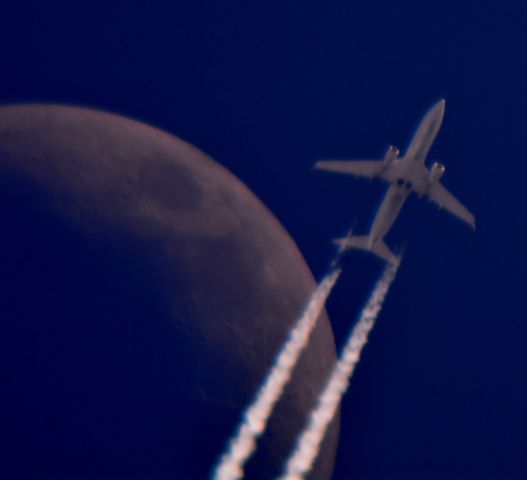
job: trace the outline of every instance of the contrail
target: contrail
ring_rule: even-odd
[[[330,293],[341,273],[341,269],[337,269],[330,272],[317,287],[303,313],[290,333],[288,338],[278,355],[268,375],[257,393],[253,402],[246,411],[241,424],[235,436],[231,440],[227,451],[222,457],[212,476],[213,480],[239,480],[243,475],[244,465],[255,449],[257,439],[264,431],[271,413],[290,378],[301,353],[307,344],[311,333]]]
[[[324,390],[320,396],[317,405],[310,415],[309,421],[298,440],[295,449],[287,462],[284,473],[280,480],[301,480],[310,472],[329,424],[333,418],[340,402],[349,385],[349,381],[360,358],[361,352],[367,341],[368,336],[374,325],[390,286],[394,279],[397,271],[396,267],[388,266],[384,271],[382,276],[376,285],[366,305],[362,311],[358,321],[348,337],[340,358],[334,368],[330,378]]]

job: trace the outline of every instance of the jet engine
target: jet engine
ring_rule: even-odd
[[[398,157],[399,153],[399,149],[393,146],[390,146],[387,151],[384,158],[384,167],[386,168]]]
[[[430,170],[430,174],[429,181],[430,185],[432,185],[439,181],[440,179],[443,175],[445,171],[445,166],[439,162],[435,162],[432,166]]]

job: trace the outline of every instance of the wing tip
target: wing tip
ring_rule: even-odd
[[[312,170],[319,170],[326,171],[331,170],[330,166],[331,162],[332,161],[324,160],[316,160],[316,161],[312,167]]]

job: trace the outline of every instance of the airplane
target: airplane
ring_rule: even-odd
[[[428,170],[425,165],[425,160],[442,124],[445,108],[445,102],[443,98],[433,106],[424,117],[412,139],[405,155],[399,159],[399,150],[393,146],[389,147],[383,160],[360,160],[356,161],[334,160],[318,161],[313,168],[334,172],[370,178],[378,178],[390,184],[388,191],[376,215],[369,235],[355,236],[349,234],[345,237],[334,241],[339,247],[339,252],[354,248],[370,251],[395,266],[399,266],[400,258],[393,253],[384,242],[384,238],[397,218],[409,194],[413,191],[421,197],[426,196],[440,207],[446,209],[475,229],[475,216],[449,192],[440,181],[445,171],[445,166],[436,161]]]

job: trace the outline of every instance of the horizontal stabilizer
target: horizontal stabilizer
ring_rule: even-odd
[[[368,236],[353,236],[349,235],[345,237],[333,240],[333,243],[339,246],[339,251],[345,251],[351,248],[354,248],[368,250],[368,246],[369,238]]]
[[[398,267],[400,263],[400,258],[393,253],[388,247],[383,240],[379,240],[373,247],[371,250],[374,253],[378,256],[382,258],[389,263],[390,263],[396,267]]]
[[[400,262],[400,258],[393,253],[388,247],[382,239],[378,241],[369,249],[369,236],[348,236],[343,238],[336,239],[332,242],[339,246],[339,253],[347,250],[351,248],[359,249],[369,251],[395,266],[399,266]]]

